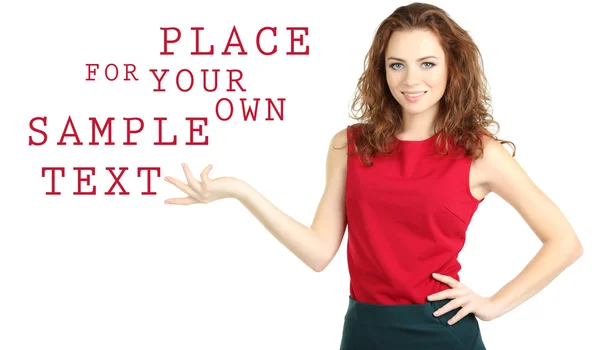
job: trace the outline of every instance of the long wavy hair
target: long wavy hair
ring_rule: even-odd
[[[498,139],[499,124],[492,116],[491,100],[487,88],[487,81],[483,73],[483,64],[480,51],[469,34],[450,18],[445,11],[431,4],[414,3],[398,8],[380,24],[374,37],[372,45],[364,60],[364,71],[358,82],[351,106],[351,118],[360,122],[351,126],[355,153],[360,153],[362,162],[368,165],[373,164],[369,157],[377,153],[388,154],[392,152],[388,147],[398,131],[402,122],[402,108],[390,92],[386,79],[385,68],[385,52],[392,33],[399,30],[428,29],[436,35],[445,53],[448,72],[446,89],[440,101],[438,114],[434,123],[434,128],[438,136],[436,140],[436,147],[441,156],[450,153],[450,138],[453,145],[464,151],[463,155],[478,158],[483,155],[482,135],[487,135],[503,144],[512,144],[514,158],[516,151],[515,143]],[[488,129],[492,126],[496,127],[495,133]],[[443,139],[446,147],[440,147]]]

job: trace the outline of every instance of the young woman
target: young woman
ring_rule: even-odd
[[[570,225],[559,209],[531,180],[514,159],[514,145],[495,136],[488,128],[497,124],[487,110],[488,97],[478,49],[469,35],[440,8],[427,4],[415,3],[397,9],[380,24],[365,60],[365,70],[359,81],[353,107],[359,122],[333,135],[328,149],[326,186],[311,227],[305,226],[286,215],[244,181],[231,177],[209,178],[210,165],[204,169],[198,182],[184,163],[185,183],[169,176],[165,179],[187,194],[186,198],[167,199],[166,204],[208,203],[225,198],[236,198],[286,247],[315,271],[322,271],[336,255],[347,226],[348,234],[348,264],[351,280],[349,301],[340,349],[485,349],[477,319],[488,321],[507,313],[537,293],[582,254],[582,246]],[[479,204],[492,191],[515,208],[543,243],[543,247],[522,272],[491,297],[480,296],[458,280],[460,267],[457,257],[463,246],[468,225]],[[506,143],[513,145],[512,157],[504,147]]]

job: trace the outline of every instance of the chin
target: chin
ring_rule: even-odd
[[[406,105],[401,104],[402,110],[409,113],[414,114],[419,114],[426,111],[432,107],[433,106],[428,105],[426,106],[422,106]]]

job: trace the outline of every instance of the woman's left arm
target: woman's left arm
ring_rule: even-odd
[[[564,270],[578,259],[583,254],[583,248],[575,232],[564,215],[555,203],[539,189],[517,162],[498,141],[486,138],[484,145],[484,155],[477,166],[484,178],[485,184],[489,191],[494,192],[512,206],[522,217],[543,244],[540,250],[519,274],[489,299],[497,306],[498,317],[508,312],[539,292]]]
[[[564,270],[578,259],[583,254],[583,248],[573,229],[559,208],[535,184],[515,160],[499,142],[486,137],[484,141],[484,156],[476,161],[476,169],[488,191],[496,193],[514,208],[523,218],[543,244],[540,250],[519,274],[491,297],[483,297],[473,291],[465,285],[449,276],[433,274],[433,278],[449,285],[452,288],[428,296],[429,300],[454,299],[434,313],[435,316],[440,316],[456,308],[461,307],[458,313],[447,322],[453,324],[472,312],[480,319],[488,321],[501,316],[510,311],[543,289]]]

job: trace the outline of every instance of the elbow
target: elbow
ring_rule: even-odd
[[[309,265],[313,271],[318,273],[324,271],[329,265],[336,255],[337,249],[333,249],[328,246],[324,244],[321,244],[318,249],[315,249],[314,254],[311,260],[313,260],[311,264]]]
[[[317,261],[310,266],[313,271],[318,273],[324,271],[331,261],[331,259],[327,258],[320,258],[322,259],[317,259]]]
[[[563,247],[563,251],[566,257],[568,257],[570,264],[571,264],[578,260],[583,254],[583,247],[580,241],[576,238],[566,242],[562,241],[560,245]]]
[[[574,249],[575,260],[579,259],[583,254],[583,246],[578,240]]]
[[[313,271],[318,273],[324,271],[325,269],[328,265],[328,263],[320,262],[321,263],[314,264],[311,266],[310,266]]]
[[[322,265],[318,265],[316,266],[311,266],[311,267],[313,271],[318,273],[323,271],[323,270],[327,267]]]
[[[572,243],[568,245],[570,246],[570,251],[573,262],[574,261],[578,260],[583,254],[583,247],[581,243],[578,238],[575,237]]]

